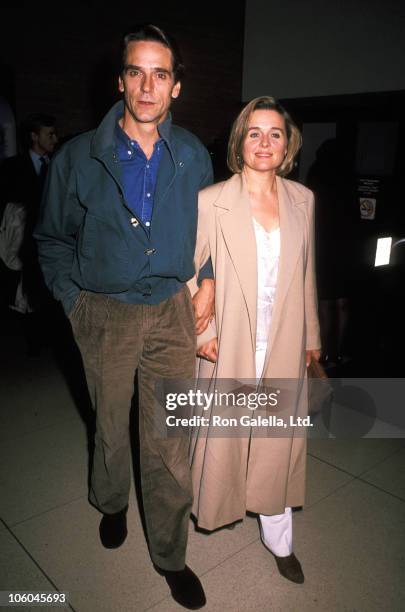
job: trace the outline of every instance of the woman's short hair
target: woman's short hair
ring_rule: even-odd
[[[288,113],[276,99],[270,96],[261,96],[250,101],[242,110],[236,119],[233,125],[228,145],[228,152],[227,161],[229,169],[234,173],[241,173],[244,165],[243,158],[243,145],[248,129],[248,124],[251,114],[256,110],[274,110],[284,118],[286,127],[287,139],[287,153],[283,162],[276,172],[279,176],[286,176],[294,168],[294,160],[302,144],[302,140],[300,132]]]
[[[132,27],[130,31],[123,36],[121,46],[121,64],[120,73],[122,77],[126,65],[128,45],[132,42],[149,41],[160,43],[171,51],[172,59],[172,66],[175,83],[182,79],[184,72],[184,66],[180,52],[176,42],[171,36],[155,25],[149,24],[140,24]]]

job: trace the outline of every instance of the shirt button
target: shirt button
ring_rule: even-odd
[[[150,226],[150,222],[148,220],[146,223],[145,221],[145,226],[149,227]]]
[[[149,170],[150,165],[148,164],[147,163],[146,168],[148,168]]]
[[[147,255],[155,254],[156,250],[155,248],[150,248],[148,249],[147,249],[143,252]]]
[[[152,196],[150,195],[152,194],[148,193],[146,194],[148,198]]]

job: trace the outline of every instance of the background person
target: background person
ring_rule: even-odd
[[[44,113],[32,113],[23,120],[19,129],[21,145],[21,153],[7,158],[1,166],[1,192],[2,202],[21,201],[30,207],[30,216],[38,215],[38,209],[49,163],[58,142],[55,125],[56,121],[55,117]]]
[[[207,188],[200,193],[198,234],[196,253],[196,270],[210,255],[215,273],[215,319],[200,338],[199,378],[218,382],[222,379],[304,379],[310,358],[320,359],[320,345],[315,278],[313,228],[314,202],[312,193],[305,187],[282,177],[290,171],[301,143],[300,134],[287,112],[270,96],[253,99],[241,112],[233,125],[228,148],[228,165],[234,174],[230,179]],[[294,582],[303,582],[304,578],[300,564],[292,551],[292,527],[291,508],[304,504],[306,449],[305,435],[302,431],[291,437],[220,437],[202,435],[196,438],[191,457],[194,493],[193,513],[200,527],[211,530],[243,518],[247,510],[259,514],[263,544],[274,554],[280,573]],[[301,410],[306,411],[305,385],[298,399]]]
[[[0,184],[3,236],[8,236],[8,241],[13,240],[13,244],[7,244],[7,251],[17,254],[18,267],[13,267],[15,281],[7,296],[7,302],[15,310],[23,315],[22,321],[29,355],[37,355],[43,346],[49,344],[51,339],[48,335],[49,323],[54,313],[55,304],[46,288],[39,265],[36,242],[33,238],[33,231],[38,219],[40,202],[46,178],[49,163],[58,141],[55,128],[56,119],[52,116],[44,113],[32,113],[20,125],[20,132],[22,149],[20,154],[5,159],[0,168]]]
[[[347,153],[344,146],[339,146],[337,139],[328,139],[322,143],[316,154],[316,159],[309,169],[306,184],[315,194],[315,204],[316,267],[320,325],[322,345],[322,359],[326,367],[332,367],[343,364],[349,357],[348,336],[351,305],[356,267],[355,235],[356,225],[356,204],[354,200],[355,188],[353,176],[346,158]]]

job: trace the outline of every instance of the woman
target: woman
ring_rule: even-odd
[[[197,271],[210,255],[215,273],[215,318],[199,339],[199,379],[304,379],[310,358],[319,359],[320,348],[314,269],[313,220],[313,194],[300,184],[281,178],[291,170],[301,143],[300,133],[285,110],[272,97],[264,96],[253,100],[243,109],[234,123],[228,147],[228,166],[235,173],[229,180],[209,187],[200,193],[196,267]],[[194,495],[193,512],[201,528],[212,530],[244,518],[246,510],[259,514],[262,541],[275,556],[280,573],[294,582],[303,582],[304,578],[300,564],[292,551],[292,527],[291,508],[304,504],[306,444],[303,432],[287,437],[217,437],[200,433],[193,440],[191,454]],[[307,403],[303,385],[299,405]]]

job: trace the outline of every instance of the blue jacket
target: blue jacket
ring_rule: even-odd
[[[119,161],[115,150],[114,131],[116,123],[123,114],[123,102],[118,102],[112,108],[95,131],[82,134],[66,144],[53,158],[48,174],[39,222],[34,234],[38,242],[39,259],[46,283],[56,298],[61,300],[66,312],[70,311],[81,289],[118,296],[129,290],[137,296],[136,303],[158,304],[194,275],[193,262],[197,222],[197,201],[198,191],[212,182],[212,168],[210,156],[205,148],[193,134],[172,124],[169,118],[159,125],[159,132],[166,145],[159,167],[150,235],[138,222],[124,200]]]

